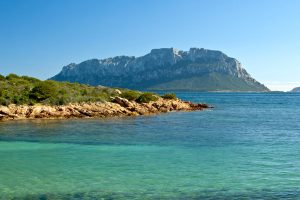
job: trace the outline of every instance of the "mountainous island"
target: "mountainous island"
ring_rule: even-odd
[[[154,49],[149,53],[141,57],[127,56],[119,56],[111,58],[101,59],[91,59],[78,64],[73,63],[63,67],[62,71],[50,79],[58,81],[64,81],[75,82],[97,86],[102,85],[112,87],[118,87],[142,90],[184,90],[207,91],[252,91],[259,92],[270,91],[267,87],[260,83],[250,76],[237,59],[229,57],[220,51],[211,50],[196,48],[192,48],[188,51],[177,50],[173,48],[162,48],[160,49]]]
[[[300,92],[300,87],[295,87],[297,88],[292,89],[290,92]]]
[[[18,76],[13,73],[5,77],[0,74],[0,120],[27,119],[85,118],[96,117],[109,117],[130,116],[145,115],[173,111],[188,111],[201,110],[209,107],[205,104],[196,104],[178,99],[175,94],[169,93],[160,96],[156,94],[148,92],[142,92],[118,88],[112,88],[96,86],[97,87],[77,83],[61,82],[50,80],[43,81],[27,76]]]

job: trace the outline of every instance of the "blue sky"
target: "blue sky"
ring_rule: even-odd
[[[63,66],[73,62],[77,63],[92,58],[102,58],[120,55],[131,55],[140,56],[146,54],[153,48],[170,47],[187,50],[191,47],[195,47],[220,50],[230,56],[238,59],[252,76],[273,89],[288,90],[295,86],[300,86],[300,0],[171,0],[50,0],[0,0],[0,73],[5,75],[9,73],[34,76],[43,79],[48,78],[58,73]]]

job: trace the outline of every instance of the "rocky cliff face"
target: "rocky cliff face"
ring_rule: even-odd
[[[78,64],[73,63],[64,67],[60,73],[50,79],[61,81],[66,81],[83,83],[93,85],[103,85],[113,87],[121,87],[133,89],[149,89],[182,90],[191,90],[214,91],[226,90],[233,91],[269,91],[266,87],[252,78],[236,59],[228,57],[223,52],[204,49],[192,48],[188,51],[182,51],[171,48],[164,48],[160,49],[154,49],[147,55],[139,57],[119,56],[100,60],[96,59],[88,60]]]

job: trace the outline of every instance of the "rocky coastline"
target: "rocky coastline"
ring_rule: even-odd
[[[188,101],[184,101],[179,99],[166,99],[160,98],[156,101],[152,101],[148,103],[138,103],[134,101],[130,101],[124,98],[117,97],[111,102],[74,103],[58,106],[44,105],[40,104],[32,105],[16,105],[12,104],[7,106],[0,106],[0,121],[10,120],[33,119],[58,119],[81,118],[98,118],[115,117],[132,116],[147,115],[156,114],[174,111],[191,111],[202,110],[210,107],[206,104],[196,104]]]

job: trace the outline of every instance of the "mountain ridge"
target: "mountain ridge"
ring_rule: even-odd
[[[235,91],[269,91],[269,89],[251,77],[249,73],[245,70],[237,59],[229,57],[221,51],[211,50],[200,48],[191,48],[187,51],[178,50],[174,48],[162,48],[158,49],[152,49],[148,54],[139,57],[131,56],[119,56],[102,59],[92,59],[84,61],[78,64],[72,63],[63,67],[62,71],[50,79],[61,81],[78,82],[93,85],[103,85],[111,87],[123,87],[133,89],[145,90],[150,89],[158,89],[175,90],[180,88],[203,91],[220,91],[224,90]],[[192,88],[184,87],[180,87],[183,85],[189,85],[193,86]],[[169,87],[160,87],[168,82]],[[213,87],[204,87],[204,85],[216,85]],[[228,85],[228,76],[231,81],[233,83]],[[238,81],[242,87],[237,86]],[[177,81],[175,85],[171,82]],[[201,77],[206,79],[201,80]]]

